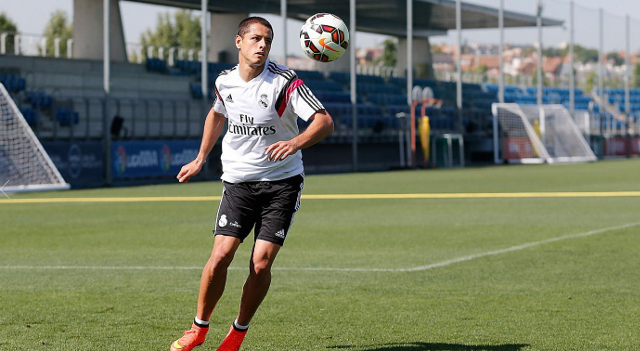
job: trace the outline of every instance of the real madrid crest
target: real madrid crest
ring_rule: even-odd
[[[261,108],[263,109],[267,109],[269,104],[266,94],[261,94],[258,103]]]
[[[225,214],[222,214],[220,217],[219,221],[218,223],[220,227],[225,227],[228,223],[228,222],[227,218]]]

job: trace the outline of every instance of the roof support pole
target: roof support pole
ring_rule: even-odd
[[[105,161],[106,165],[105,170],[105,182],[108,186],[112,183],[111,150],[110,115],[109,107],[110,85],[110,4],[110,0],[103,0],[103,78],[105,98],[103,112],[103,129],[104,149]]]
[[[350,55],[350,90],[352,109],[352,171],[357,173],[358,169],[358,132],[357,107],[356,84],[356,56],[355,52],[356,44],[356,0],[350,0],[350,41],[349,45]]]
[[[288,33],[287,26],[287,0],[281,0],[281,12],[283,31],[283,65],[287,65],[287,46],[286,33]]]
[[[457,60],[457,103],[458,115],[457,128],[460,129],[462,128],[462,70],[461,65],[462,45],[461,22],[461,0],[456,0],[456,19],[457,41],[457,53],[458,51]]]
[[[205,105],[208,100],[208,90],[209,92],[208,83],[208,51],[207,28],[207,14],[208,0],[201,0],[201,49],[202,53],[201,68],[201,77],[203,100],[205,103]]]
[[[110,0],[103,0],[103,4],[104,8],[103,13],[103,73],[103,86],[105,94],[109,94],[110,90],[110,12]]]
[[[626,124],[626,142],[627,140],[626,154],[627,158],[631,158],[631,133],[632,123],[631,114],[630,91],[631,66],[630,61],[630,16],[627,14],[625,24],[626,34],[625,71],[625,75],[624,79],[625,89],[625,102]]]
[[[537,103],[539,106],[542,105],[543,99],[543,80],[542,53],[543,55],[542,48],[542,5],[541,0],[537,0],[536,6],[537,18],[538,39],[537,60]]]
[[[413,86],[413,0],[406,0],[407,12],[406,14],[407,18],[407,73],[407,102],[410,108],[412,108],[413,98],[412,94]],[[407,163],[409,168],[413,167],[413,160],[415,159],[412,147],[411,142],[408,142]],[[411,114],[411,110],[406,119],[411,123],[416,123],[410,118]],[[410,141],[415,139],[415,135],[410,135],[407,140]],[[411,133],[413,126],[409,124],[408,132]]]
[[[574,45],[575,39],[574,37],[575,33],[574,10],[574,1],[572,0],[570,2],[569,29],[570,33],[569,48],[569,62],[570,70],[569,75],[570,79],[569,83],[570,97],[570,112],[573,114],[575,111],[575,85],[574,62]]]
[[[604,66],[603,62],[604,48],[603,49],[604,43],[604,13],[602,7],[599,10],[599,48],[598,55],[599,53],[598,64],[598,94],[600,98],[602,104],[604,105],[604,90],[603,83]],[[604,111],[604,106],[600,106],[600,112]]]
[[[503,55],[504,47],[504,0],[500,0],[499,15],[499,30],[500,34],[499,53],[499,94],[498,98],[500,103],[504,103],[505,86],[504,79],[504,59]]]

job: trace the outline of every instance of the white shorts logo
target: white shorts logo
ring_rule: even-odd
[[[220,218],[218,223],[220,227],[224,227],[226,226],[228,222],[227,218],[225,214],[222,214]]]
[[[284,229],[282,229],[278,231],[274,234],[277,238],[278,237],[284,239],[285,237],[285,233]]]

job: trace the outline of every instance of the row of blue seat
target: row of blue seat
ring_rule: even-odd
[[[79,123],[79,114],[69,108],[61,108],[56,111],[56,119],[61,126],[69,126],[73,123],[75,125]]]
[[[606,88],[605,90],[604,88],[604,93],[608,95],[620,95],[624,96],[625,92],[625,89],[619,88]],[[633,95],[640,95],[640,88],[632,88],[634,89],[630,89],[630,94]],[[599,89],[596,89],[596,93],[599,94]]]
[[[55,111],[55,118],[60,126],[69,126],[72,124],[79,124],[79,114],[75,112],[69,108],[60,108]],[[27,123],[34,128],[37,126],[39,118],[39,111],[31,107],[21,107],[20,110]]]
[[[524,89],[517,86],[505,85],[505,93],[524,94],[528,94],[533,95],[537,94],[537,87],[528,87]],[[570,89],[562,88],[545,87],[543,90],[543,94],[552,94],[563,95],[570,96]],[[498,84],[484,84],[483,87],[485,90],[493,92],[498,92],[499,88]],[[574,94],[579,97],[585,93],[580,89],[574,89]]]
[[[168,71],[168,66],[166,61],[156,58],[147,58],[146,60],[146,64],[145,64],[147,71],[151,72],[162,73],[167,73]]]
[[[626,97],[623,95],[614,95],[609,97],[609,103],[613,104],[618,103],[623,103],[626,101]],[[640,103],[640,94],[636,94],[638,95],[630,95],[629,99],[631,103]]]
[[[400,104],[407,103],[407,96],[403,95],[378,94],[368,94],[368,98],[370,102],[380,105],[386,106],[387,105],[395,105]]]
[[[323,103],[324,107],[328,110],[330,114],[335,116],[350,115],[352,114],[352,107],[351,103]],[[382,115],[382,109],[378,106],[374,104],[370,103],[358,103],[356,109],[357,107],[357,115]]]
[[[8,92],[13,93],[17,93],[26,89],[26,82],[23,78],[18,75],[14,74],[4,74],[0,76],[0,82],[4,85]]]
[[[384,84],[385,82],[384,78],[379,76],[368,75],[356,74],[356,80],[358,84],[364,83],[377,84]],[[332,72],[328,75],[331,79],[339,82],[345,84],[349,84],[351,78],[350,73],[346,72]]]
[[[52,106],[53,102],[53,98],[42,91],[25,91],[25,101],[30,104],[34,108],[48,108]]]
[[[34,127],[37,125],[39,116],[38,112],[31,107],[21,107],[20,110],[27,123],[31,126]]]
[[[337,82],[324,80],[314,79],[302,79],[304,82],[314,93],[318,91],[341,92],[343,92],[344,88],[343,85]]]
[[[633,112],[640,111],[640,103],[632,103],[631,105],[630,103],[630,108],[631,112]],[[626,110],[626,104],[624,103],[622,103],[618,105],[618,107],[619,111],[624,113]]]
[[[505,93],[505,102],[527,101],[530,102],[537,102],[537,96],[533,95]],[[543,95],[542,98],[543,103],[548,104],[553,104],[569,102],[569,98],[565,96]],[[587,104],[592,101],[592,98],[587,96],[577,96],[574,100],[575,103],[585,103]]]

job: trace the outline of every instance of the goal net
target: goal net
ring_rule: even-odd
[[[0,187],[3,192],[15,192],[49,190],[68,189],[69,185],[64,180],[35,135],[3,85],[0,83]]]
[[[540,106],[533,105],[503,104],[497,103],[492,106],[494,121],[494,140],[495,160],[497,164],[503,159],[511,163],[538,163],[579,162],[594,161],[598,159],[591,149],[577,126],[568,110],[562,105],[546,105]],[[502,159],[499,153],[500,148],[502,152]]]

